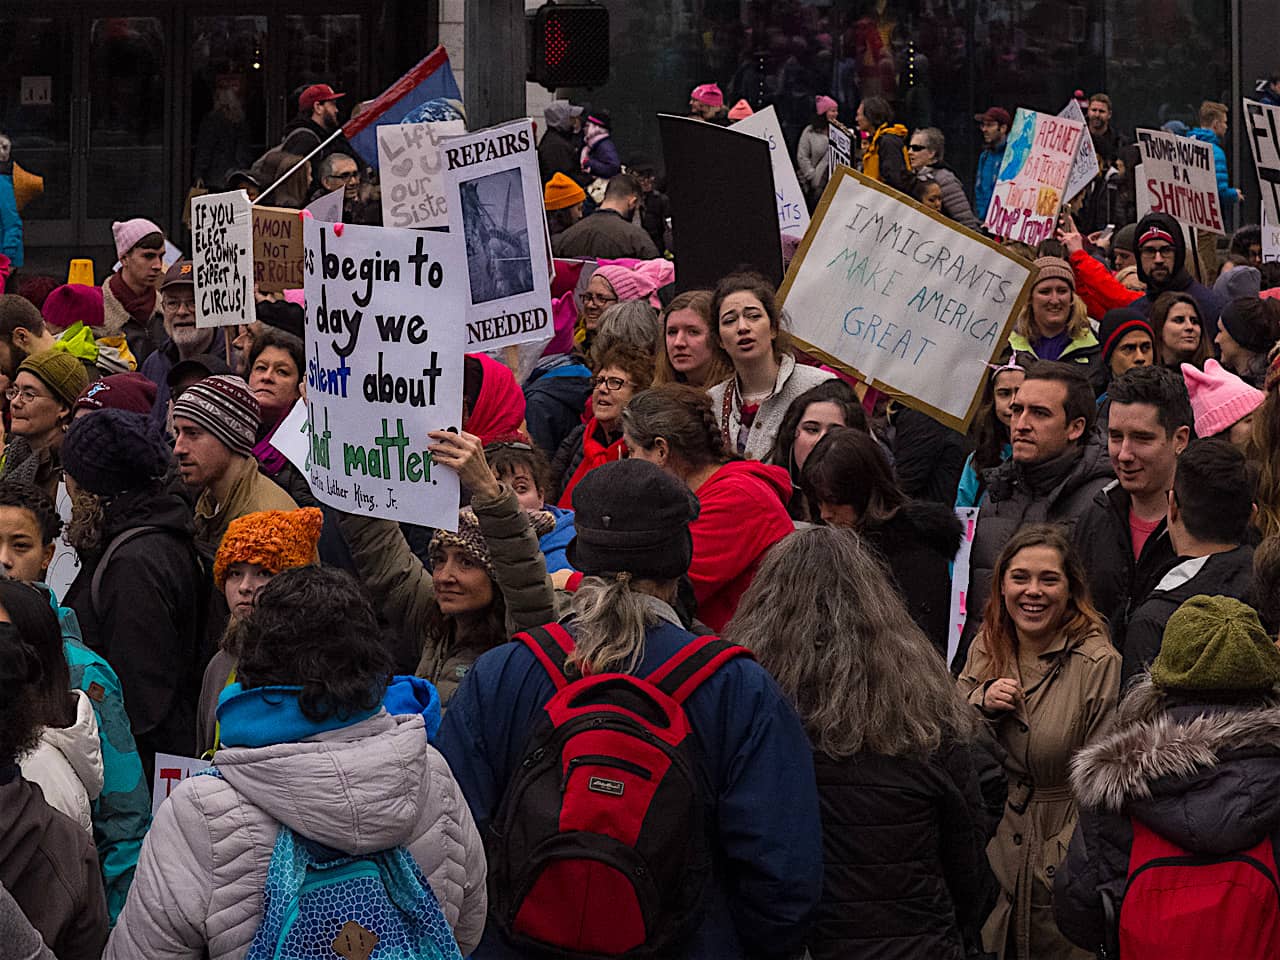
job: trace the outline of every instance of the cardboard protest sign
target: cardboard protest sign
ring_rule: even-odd
[[[745,266],[758,271],[774,284],[782,280],[781,234],[779,229],[770,150],[764,141],[738,131],[691,118],[659,114],[659,126],[668,178],[674,248],[676,253],[676,283],[678,290],[712,289],[723,276]]]
[[[1053,235],[1084,126],[1081,122],[1019,108],[1015,116],[984,224],[995,237],[1022,241],[1033,247]]]
[[[490,351],[525,342],[548,339],[552,332],[549,265],[551,260],[532,121],[524,119],[447,140],[440,147],[445,169],[445,195],[451,233],[464,238],[467,267],[464,308],[466,348],[475,351]]]
[[[962,540],[953,560],[949,626],[946,663],[951,664],[956,655],[968,613],[966,600],[972,544],[976,530],[976,520],[979,511],[977,507],[957,507],[954,511],[963,528]]]
[[[308,212],[316,219],[325,222],[333,223],[342,222],[345,194],[345,187],[341,187],[317,198],[304,208]]]
[[[192,200],[191,226],[197,327],[205,328],[250,323],[256,319],[256,305],[253,293],[253,277],[252,254],[254,239],[251,202],[243,189],[219,194],[206,194]]]
[[[782,233],[802,237],[808,228],[810,220],[804,194],[797,178],[794,166],[773,107],[769,106],[747,118],[731,125],[730,129],[756,136],[769,144],[779,228]]]
[[[1072,199],[1089,186],[1099,173],[1098,158],[1092,138],[1085,129],[1080,138],[1075,157],[1064,193],[1065,198]],[[1085,124],[1085,116],[1078,102],[1073,98],[1057,116]]]
[[[303,286],[303,257],[304,251],[302,221],[298,210],[255,205],[253,211],[254,278],[261,292],[278,292]]]
[[[834,175],[835,168],[839,165],[853,167],[853,141],[849,130],[837,122],[831,122],[828,129],[828,169],[829,175]]]
[[[155,758],[152,804],[152,815],[155,816],[164,802],[181,781],[209,768],[212,764],[205,760],[161,753],[156,753]]]
[[[1280,224],[1280,108],[1244,99],[1244,118],[1259,183],[1264,223]]]
[[[1137,179],[1138,207],[1145,202],[1151,211],[1167,213],[1186,226],[1225,236],[1225,230],[1219,201],[1214,160],[1211,144],[1157,130],[1138,129],[1136,133],[1142,160],[1143,176]]]
[[[462,382],[466,332],[458,320],[466,294],[465,265],[458,235],[316,222],[311,218],[304,223],[307,380],[311,449],[308,477],[313,491],[322,502],[344,511],[450,530],[457,528],[458,478],[452,470],[435,467],[428,449],[427,431],[461,428]]]
[[[443,169],[439,147],[444,138],[463,135],[466,131],[465,122],[455,120],[442,122],[388,125],[377,127],[383,225],[405,228],[449,227],[449,221],[444,186]]]
[[[793,334],[807,352],[963,433],[979,407],[986,365],[997,357],[1030,291],[1032,266],[994,242],[962,227],[898,192],[849,169],[841,168],[827,187],[810,230],[795,257],[779,293],[792,323]]]

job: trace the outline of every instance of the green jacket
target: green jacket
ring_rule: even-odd
[[[1093,333],[1089,331],[1069,342],[1058,359],[1061,362],[1077,365],[1090,379],[1096,386],[1101,360],[1101,346]],[[1039,358],[1028,339],[1016,331],[1010,334],[1009,344],[1011,349],[1020,353],[1026,353]]]

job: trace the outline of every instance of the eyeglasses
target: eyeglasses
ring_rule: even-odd
[[[581,298],[584,305],[599,305],[603,306],[613,302],[617,302],[618,298],[614,296],[595,294],[590,292],[582,294]]]
[[[336,172],[329,175],[327,179],[347,181],[359,180],[359,173],[355,170],[343,173]]]
[[[19,388],[15,386],[11,386],[5,391],[5,395],[11,402],[20,398],[24,404],[30,403],[38,399],[52,399],[46,395],[39,393],[29,387]]]
[[[596,376],[591,382],[594,389],[603,385],[610,392],[617,391],[630,384],[630,381],[617,377]]]
[[[927,149],[926,145],[909,144],[907,148],[910,151],[922,151]]]
[[[1141,254],[1145,256],[1168,258],[1174,256],[1176,250],[1171,246],[1165,246],[1157,247],[1145,246],[1141,248]]]
[[[179,312],[183,310],[194,312],[196,307],[195,299],[178,299],[164,298],[162,304],[164,308],[175,312]]]
[[[500,441],[484,445],[484,453],[488,456],[503,450],[508,450],[530,452],[533,448],[530,444],[517,441]]]

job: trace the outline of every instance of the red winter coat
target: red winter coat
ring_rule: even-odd
[[[625,454],[625,444],[622,436],[611,442],[607,442],[607,437],[597,420],[592,416],[581,432],[575,431],[568,436],[564,443],[571,447],[577,443],[576,437],[581,436],[581,451],[580,460],[570,455],[569,464],[576,465],[565,484],[557,505],[562,508],[573,509],[572,492],[584,476],[593,469],[609,461],[622,459]],[[552,464],[553,475],[556,469],[556,464]]]
[[[740,600],[753,578],[764,553],[774,544],[795,529],[786,507],[793,490],[786,469],[754,461],[733,461],[720,468],[696,492],[701,506],[700,515],[690,526],[693,542],[693,559],[688,573],[698,602],[697,619],[719,632],[732,617]]]
[[[1130,306],[1144,295],[1125,287],[1099,262],[1084,251],[1076,251],[1070,254],[1070,262],[1076,277],[1076,292],[1085,304],[1090,317],[1102,317],[1108,310]]]

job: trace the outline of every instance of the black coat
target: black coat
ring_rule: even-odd
[[[993,883],[985,851],[988,838],[986,819],[973,750],[964,746],[951,746],[925,758],[891,757],[866,752],[840,760],[816,752],[814,759],[823,829],[824,879],[822,897],[807,946],[814,960],[899,958],[903,960],[964,958],[966,939],[975,943]]]
[[[618,259],[622,258],[657,259],[659,251],[643,228],[610,209],[600,209],[586,217],[552,239],[553,251],[557,257],[570,258]]]
[[[1075,526],[1075,544],[1084,565],[1094,605],[1107,621],[1113,646],[1122,651],[1127,623],[1134,609],[1155,587],[1177,559],[1164,521],[1150,534],[1136,562],[1134,557],[1129,523],[1131,498],[1115,480],[1098,492]]]
[[[864,538],[877,549],[888,565],[898,591],[912,618],[945,658],[949,630],[951,586],[950,566],[961,543],[963,528],[953,509],[925,501],[911,501],[886,521],[865,525],[861,531]]]
[[[1122,690],[1132,677],[1146,670],[1159,652],[1168,619],[1183,602],[1196,595],[1225,596],[1249,602],[1253,576],[1252,570],[1253,546],[1243,545],[1228,552],[1183,560],[1168,570],[1156,587],[1135,609],[1126,630],[1123,651]]]
[[[193,757],[195,746],[195,713],[206,659],[204,645],[204,617],[208,599],[194,542],[191,508],[179,494],[166,489],[137,490],[114,499],[106,508],[100,550],[82,553],[82,565],[63,602],[76,612],[86,644],[106,659],[119,677],[138,752],[149,780],[156,751]],[[92,579],[106,547],[117,534],[141,526],[160,527],[122,544],[110,559],[100,583],[99,610],[95,611],[91,597]]]
[[[584,177],[581,168],[581,141],[573,135],[565,133],[553,127],[548,127],[538,145],[537,150],[541,180],[544,185],[558,172],[583,185],[590,182],[591,177]]]
[[[892,412],[894,470],[901,488],[912,499],[932,501],[950,506],[954,503],[957,489],[968,452],[962,435],[921,412],[903,407]]]
[[[1111,938],[1102,901],[1105,893],[1119,906],[1126,881],[1133,838],[1132,818],[1193,855],[1222,856],[1247,850],[1266,837],[1280,844],[1280,707],[1185,703],[1163,709],[1146,683],[1130,695],[1142,703],[1133,707],[1132,720],[1076,755],[1071,782],[1081,814],[1066,857],[1056,874],[1053,902],[1059,930],[1070,940],[1086,950],[1095,950]]]

